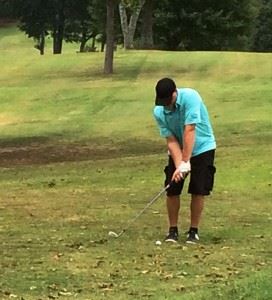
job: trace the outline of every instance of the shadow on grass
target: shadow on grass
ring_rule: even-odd
[[[0,139],[0,167],[10,167],[18,165],[25,165],[57,163],[59,162],[109,159],[116,158],[162,153],[165,149],[164,144],[157,141],[147,139],[133,138],[125,140],[112,140],[105,138],[95,138],[82,141],[62,141],[57,139],[57,137],[49,137],[37,136],[35,137],[23,137],[11,139]]]

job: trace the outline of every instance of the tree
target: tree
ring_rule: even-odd
[[[0,0],[0,18],[7,19],[11,18],[12,19],[16,17],[15,1],[13,0]]]
[[[41,56],[44,54],[45,42],[45,37],[49,35],[48,28],[48,17],[50,13],[50,9],[52,9],[48,5],[47,1],[37,0],[33,1],[25,1],[17,2],[18,6],[20,4],[19,9],[17,6],[19,17],[20,15],[20,21],[19,28],[26,33],[28,37],[33,38],[36,43],[35,46],[40,52]]]
[[[142,8],[141,28],[140,43],[140,48],[143,49],[151,49],[154,47],[153,36],[153,16],[154,0],[145,0],[145,3]]]
[[[262,0],[261,7],[258,16],[256,20],[256,30],[253,41],[253,45],[252,49],[255,51],[264,52],[272,52],[272,0]]]
[[[155,43],[161,48],[165,49],[178,50],[182,49],[187,50],[240,50],[246,47],[246,37],[250,35],[250,31],[252,28],[252,20],[254,17],[254,12],[252,8],[252,4],[256,0],[227,0],[223,1],[211,0],[202,1],[196,0],[163,0],[156,3],[155,13],[154,36]]]
[[[64,12],[66,1],[67,0],[53,0],[53,16],[52,21],[53,29],[52,27],[53,45],[53,53],[56,54],[61,54],[62,52],[62,47],[64,36],[65,17],[66,17]]]
[[[16,0],[18,7],[18,16],[20,21],[19,28],[26,33],[28,37],[32,37],[36,42],[35,47],[40,50],[40,53],[43,54],[44,52],[45,37],[51,32],[53,39],[53,54],[60,54],[62,50],[62,45],[64,30],[64,25],[65,17],[64,12],[65,0],[50,0],[46,1],[38,0]]]
[[[65,27],[64,37],[66,41],[71,42],[75,42],[80,43],[80,52],[84,52],[86,47],[87,42],[92,38],[92,43],[91,50],[94,51],[95,49],[95,43],[97,35],[104,35],[105,29],[106,9],[105,4],[98,0],[80,0],[76,1],[70,1],[69,9],[67,12]]]
[[[68,15],[66,20],[64,37],[67,42],[75,42],[80,44],[79,52],[84,52],[87,43],[90,39],[95,37],[97,33],[95,26],[95,22],[93,19],[94,14],[93,13],[92,1],[88,0],[79,0],[76,2],[73,1],[69,10]]]
[[[53,38],[53,54],[60,54],[62,51],[63,40],[70,42],[76,42],[80,43],[80,52],[84,51],[87,42],[92,38],[93,40],[93,50],[95,47],[95,37],[99,34],[103,42],[105,34],[106,7],[102,1],[96,0],[49,0],[45,1],[37,0],[9,0],[14,2],[18,2],[18,14],[20,21],[20,27],[29,37],[33,37],[37,44],[35,47],[42,50],[44,46],[45,37],[50,34]],[[1,1],[9,1],[7,0],[0,0]]]
[[[114,46],[114,19],[115,13],[114,15],[116,1],[114,0],[106,0],[107,13],[106,26],[106,47],[104,65],[104,73],[107,74],[112,74],[113,72],[113,66]]]
[[[132,49],[134,45],[133,46],[134,37],[138,19],[142,8],[145,2],[145,0],[121,0],[119,4],[119,10],[121,25],[124,41],[124,48],[127,49]]]

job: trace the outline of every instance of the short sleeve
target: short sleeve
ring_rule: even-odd
[[[174,135],[173,134],[169,129],[168,129],[166,125],[163,121],[158,114],[158,113],[155,109],[154,112],[154,116],[159,128],[160,134],[160,136],[166,138]]]
[[[186,95],[184,103],[185,105],[185,110],[184,112],[185,116],[185,120],[184,125],[195,124],[200,123],[201,121],[201,106],[202,100],[200,96],[196,91],[192,90],[188,95]]]

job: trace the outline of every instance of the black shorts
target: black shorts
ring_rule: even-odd
[[[196,195],[209,195],[213,188],[214,180],[214,176],[216,169],[214,163],[215,150],[212,150],[205,152],[193,157],[190,159],[191,167],[190,180],[188,189],[188,193]],[[168,165],[164,168],[165,176],[165,186],[171,182],[172,175],[176,169],[173,160],[171,156],[169,156],[169,160]],[[173,183],[167,191],[167,196],[173,196],[180,195],[182,191],[184,183],[184,180],[177,183]]]

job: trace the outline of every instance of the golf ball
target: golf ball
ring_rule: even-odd
[[[158,240],[154,243],[158,246],[160,246],[162,244],[161,241]]]

